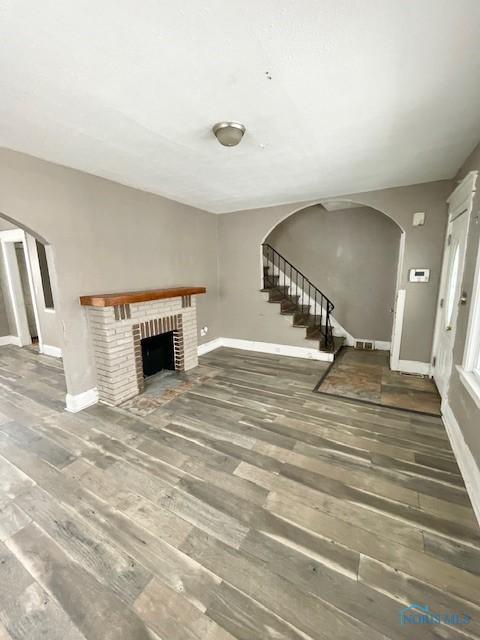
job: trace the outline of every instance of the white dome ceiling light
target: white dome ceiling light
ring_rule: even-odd
[[[224,146],[235,146],[239,144],[242,139],[246,129],[243,124],[236,122],[218,122],[212,128],[212,130],[219,142]]]

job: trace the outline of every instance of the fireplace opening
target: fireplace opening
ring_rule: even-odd
[[[174,332],[173,331],[142,339],[141,341],[143,368],[144,377],[148,377],[162,370],[175,370],[174,343]]]

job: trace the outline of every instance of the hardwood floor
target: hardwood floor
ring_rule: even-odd
[[[306,640],[464,639],[480,637],[480,534],[441,420],[311,393],[321,373],[322,363],[220,348],[201,358],[199,383],[142,418],[121,410],[98,405],[76,415],[65,412],[63,375],[58,361],[21,348],[0,348],[0,639],[203,640]],[[469,624],[400,624],[400,609],[413,604],[428,605],[431,612],[469,615]]]

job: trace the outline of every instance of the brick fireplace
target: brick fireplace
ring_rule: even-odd
[[[186,371],[198,366],[197,345],[197,329],[196,296],[207,291],[202,287],[186,287],[182,288],[117,294],[109,294],[81,297],[80,302],[86,308],[97,376],[97,385],[100,401],[116,406],[144,391],[144,367],[142,355],[142,341],[163,334],[173,332],[173,352],[171,360],[176,371]]]

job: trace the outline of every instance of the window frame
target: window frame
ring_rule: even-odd
[[[480,240],[479,242],[477,252],[475,272],[472,293],[471,306],[469,314],[465,347],[462,365],[457,367],[462,382],[479,409],[480,407]]]

